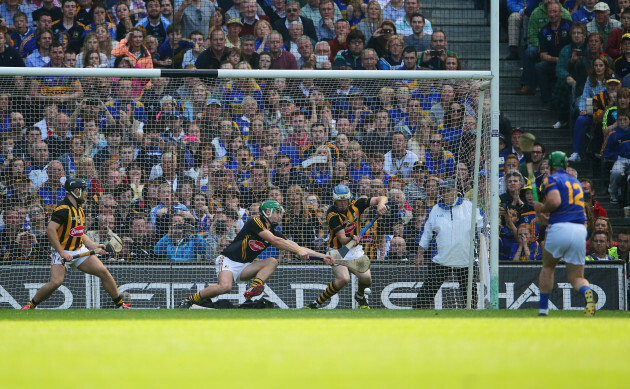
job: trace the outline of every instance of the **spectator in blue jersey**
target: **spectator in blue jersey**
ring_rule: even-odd
[[[59,157],[59,161],[63,164],[64,170],[68,177],[74,177],[77,167],[78,160],[84,156],[85,151],[84,136],[82,135],[73,135],[69,143],[70,148],[69,152],[64,154]]]
[[[25,62],[25,66],[30,67],[40,67],[46,65],[50,60],[50,56],[51,46],[53,42],[53,32],[49,28],[44,30],[39,30],[37,35],[35,39],[35,43],[36,47],[26,58]]]
[[[380,68],[383,70],[399,70],[404,68],[403,59],[403,51],[404,43],[401,35],[393,35],[387,42],[386,48],[388,53],[383,56],[379,61]]]
[[[104,5],[99,3],[95,3],[89,11],[91,22],[85,25],[86,31],[89,32],[95,32],[96,26],[100,25],[104,25],[107,30],[111,40],[116,40],[117,36],[116,26],[110,21],[109,16],[106,9]]]
[[[35,29],[30,31],[27,35],[23,37],[19,49],[20,54],[24,59],[36,49],[36,40],[37,36],[41,31],[45,30],[50,29],[52,24],[52,20],[51,15],[47,12],[42,12],[37,20]]]
[[[145,5],[148,15],[137,22],[136,26],[144,26],[148,35],[156,37],[159,46],[166,40],[168,27],[171,23],[167,18],[161,15],[161,6],[159,0],[146,0]]]
[[[539,48],[540,62],[535,65],[537,81],[540,87],[542,100],[543,104],[548,104],[551,100],[552,87],[555,80],[555,71],[561,49],[571,42],[570,30],[572,22],[562,19],[562,6],[558,3],[552,3],[547,8],[547,12],[549,23],[544,26],[539,33]]]
[[[168,234],[164,235],[156,244],[154,248],[155,254],[165,259],[175,261],[193,261],[205,259],[206,241],[200,235],[196,234],[196,230],[194,224],[194,218],[189,218],[190,214],[188,212],[171,215],[172,223]]]
[[[370,177],[371,173],[370,167],[367,161],[367,157],[363,151],[360,143],[356,141],[351,141],[348,145],[348,156],[347,160],[349,173],[353,181],[357,182],[360,181],[362,177]]]
[[[16,12],[13,17],[14,25],[15,29],[10,35],[11,39],[13,42],[13,48],[18,51],[23,39],[34,31],[31,26],[28,22],[27,15],[22,12]]]
[[[353,70],[357,70],[362,69],[361,56],[365,43],[365,37],[361,31],[353,30],[347,35],[346,41],[349,49],[341,51],[337,54],[333,62],[333,69],[339,69],[346,66],[351,68]]]
[[[630,114],[627,110],[620,110],[617,114],[617,125],[608,137],[603,147],[603,156],[608,159],[615,161],[611,170],[610,178],[610,182],[608,190],[610,197],[611,203],[618,204],[619,202],[620,187],[623,181],[623,177],[628,175],[630,171]]]
[[[598,1],[599,0],[585,0],[582,6],[572,13],[571,17],[573,22],[577,22],[578,21],[587,24],[594,18],[594,8]]]
[[[400,132],[404,134],[405,138],[410,139],[416,134],[417,130],[421,125],[422,117],[422,107],[421,102],[417,99],[408,99],[407,106],[407,116],[401,120],[396,124],[395,130]]]
[[[28,17],[27,21],[28,25],[32,25],[31,11],[30,12],[27,4],[20,4],[19,0],[7,0],[0,5],[0,16],[4,19],[7,24],[7,27],[11,29],[15,28],[14,24],[14,15],[19,12],[20,13],[24,13]]]
[[[532,225],[527,223],[521,223],[517,229],[517,239],[518,245],[512,247],[511,259],[514,261],[542,260],[542,247],[536,240],[533,231]]]
[[[117,98],[105,104],[114,119],[120,120],[122,115],[133,116],[134,119],[146,124],[147,122],[147,115],[144,108],[144,105],[139,101],[132,99],[132,80],[127,78],[120,78],[116,84],[116,90]]]
[[[182,27],[172,24],[167,27],[167,39],[158,49],[158,53],[160,60],[171,59],[171,67],[177,69],[182,68],[183,59],[185,52],[193,47],[193,42],[189,39],[182,38]]]
[[[67,32],[69,41],[68,43],[69,49],[77,53],[79,53],[83,44],[83,39],[86,33],[85,25],[77,21],[76,17],[77,5],[77,0],[62,0],[62,8],[63,18],[52,23],[51,28],[55,36],[57,36],[62,33]]]
[[[424,155],[419,158],[426,164],[427,168],[428,174],[432,176],[443,177],[452,175],[454,172],[456,164],[456,160],[451,152],[444,149],[444,142],[442,134],[438,132],[430,134],[429,139],[429,146]]]
[[[37,192],[45,206],[54,206],[63,200],[66,194],[64,186],[65,180],[65,174],[63,166],[60,161],[54,160],[47,165],[46,171],[48,179],[44,184],[37,188]]]

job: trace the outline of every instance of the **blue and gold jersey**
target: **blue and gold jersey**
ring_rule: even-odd
[[[584,196],[583,189],[580,183],[577,179],[570,175],[563,169],[558,169],[555,173],[547,177],[543,183],[543,191],[546,195],[555,190],[559,191],[561,198],[561,203],[559,207],[550,214],[549,224],[568,222],[580,224],[585,224],[584,201]]]

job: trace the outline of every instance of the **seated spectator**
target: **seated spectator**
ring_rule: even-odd
[[[283,41],[289,41],[289,32],[287,27],[291,22],[298,21],[302,23],[304,35],[306,35],[314,41],[318,40],[317,34],[315,28],[313,21],[303,16],[300,16],[301,12],[299,2],[290,0],[286,5],[286,17],[276,20],[273,24],[274,30],[278,32],[282,35]]]
[[[183,205],[174,200],[174,195],[172,186],[168,183],[164,183],[159,186],[157,201],[160,203],[151,210],[149,215],[149,219],[152,229],[159,235],[164,235],[168,229],[170,220],[166,217],[175,213],[184,211],[188,212],[188,209]]]
[[[330,48],[330,61],[333,62],[335,58],[340,52],[349,48],[348,42],[347,38],[351,30],[348,22],[344,19],[338,19],[335,23],[335,29],[334,33],[336,37],[328,41]]]
[[[161,155],[161,160],[160,164],[153,166],[149,179],[152,180],[159,178],[171,186],[173,191],[177,191],[178,179],[178,166],[179,168],[178,158],[176,153],[167,152]]]
[[[602,150],[602,155],[607,159],[614,161],[610,177],[610,183],[608,189],[611,203],[615,204],[619,204],[619,197],[624,176],[627,176],[630,172],[630,144],[627,140],[630,135],[630,112],[626,111],[619,111],[617,115],[617,125],[607,138]]]
[[[587,25],[589,33],[597,32],[601,34],[604,38],[603,43],[603,47],[607,47],[608,35],[615,29],[621,28],[621,23],[617,20],[610,18],[610,8],[608,4],[602,1],[601,1],[595,5],[594,10],[594,17]]]
[[[448,42],[444,31],[440,30],[436,30],[431,37],[431,48],[423,52],[421,57],[419,67],[426,68],[433,70],[445,70],[445,67],[447,56],[453,54],[458,55],[446,48]]]
[[[623,55],[622,40],[622,36],[630,32],[630,9],[626,9],[621,12],[621,27],[611,31],[608,37],[608,41],[606,47],[606,52],[611,58],[616,59],[622,55]],[[627,74],[619,75],[622,78]]]
[[[395,25],[392,21],[388,20],[384,20],[381,24],[379,28],[373,32],[372,36],[367,42],[366,48],[370,48],[375,50],[379,58],[384,57],[387,53],[387,45],[391,37],[397,34]]]
[[[630,231],[627,227],[618,231],[617,246],[609,249],[609,255],[610,255],[619,260],[622,260],[629,264],[630,258]]]
[[[152,235],[148,227],[148,222],[146,216],[141,214],[134,214],[128,234],[122,237],[123,241],[123,250],[120,255],[121,258],[125,260],[137,261],[150,260],[154,258],[153,247],[154,247]]]
[[[585,205],[589,208],[594,218],[596,219],[600,217],[608,217],[607,211],[601,206],[599,202],[595,197],[596,191],[593,183],[590,179],[586,178],[581,178],[580,181],[583,189]]]
[[[419,160],[418,156],[406,149],[407,141],[403,133],[397,131],[392,136],[392,149],[385,154],[385,161],[383,170],[395,175],[407,182],[411,181],[411,172],[413,167]]]
[[[620,81],[613,73],[606,58],[601,57],[593,59],[592,69],[588,76],[586,84],[578,105],[579,115],[574,127],[573,148],[573,152],[569,158],[569,162],[577,162],[581,161],[580,153],[587,126],[594,123],[601,123],[602,115],[610,100],[609,93],[614,90],[616,94]],[[586,110],[586,101],[589,97],[593,99],[593,115],[589,114]]]
[[[379,65],[382,70],[400,70],[404,68],[403,59],[403,51],[404,43],[401,35],[394,35],[388,40],[386,48],[388,53],[383,56],[379,61]],[[415,70],[415,62],[413,65]]]
[[[136,25],[144,27],[147,31],[148,35],[156,37],[158,46],[162,44],[166,39],[166,29],[171,23],[169,19],[161,15],[161,6],[159,0],[147,0],[145,3],[146,12],[147,16],[140,19]],[[120,39],[121,43],[124,39]]]
[[[7,31],[0,27],[0,67],[24,67],[25,65],[23,60],[18,51],[6,41]]]
[[[407,111],[407,116],[398,122],[395,128],[396,131],[402,132],[405,138],[409,139],[418,133],[418,129],[422,127],[422,106],[421,102],[417,99],[411,99],[407,101],[406,113]]]
[[[541,90],[542,103],[546,105],[551,102],[552,92],[552,87],[555,80],[555,71],[559,54],[563,47],[567,45],[571,42],[570,29],[571,25],[571,21],[562,19],[561,5],[558,2],[553,5],[549,5],[547,8],[549,23],[544,26],[539,33],[539,51],[540,61],[535,65],[537,82]]]
[[[426,164],[427,168],[428,174],[432,176],[436,176],[442,178],[446,176],[449,176],[454,173],[456,162],[452,153],[444,148],[444,144],[443,135],[438,132],[430,134],[429,139],[429,147],[425,153],[419,159]]]
[[[589,240],[590,252],[586,257],[586,261],[599,261],[616,260],[616,258],[608,254],[610,238],[609,234],[604,231],[595,231],[591,236]]]
[[[365,43],[365,38],[362,32],[357,30],[352,30],[347,36],[346,40],[349,48],[338,53],[334,59],[333,64],[333,69],[339,69],[347,66],[354,70],[362,69],[361,56]]]
[[[53,40],[53,33],[51,29],[46,29],[38,32],[35,39],[35,45],[36,49],[29,54],[25,61],[25,66],[30,67],[40,67],[50,63],[51,47]]]
[[[417,13],[419,13],[420,5],[417,0],[405,0],[404,7],[405,15],[395,20],[396,29],[400,35],[405,36],[409,36],[414,34],[412,23],[412,16]],[[424,33],[428,35],[432,35],[433,31],[432,26],[430,20],[425,20],[423,28]]]
[[[517,233],[517,237],[518,247],[512,247],[511,257],[513,261],[542,260],[542,248],[536,240],[531,224],[523,223],[518,226]]]
[[[65,174],[63,166],[60,161],[54,160],[48,164],[46,171],[48,178],[48,180],[36,189],[38,194],[41,198],[44,205],[51,209],[57,204],[63,200],[66,194],[64,187],[65,179]]]
[[[364,34],[366,40],[370,40],[375,30],[378,29],[383,21],[383,14],[381,6],[377,0],[371,0],[367,6],[367,13],[364,19],[360,21],[355,28],[360,31]]]
[[[178,25],[171,24],[167,29],[167,39],[163,44],[159,46],[158,51],[159,58],[163,61],[171,60],[169,67],[178,69],[183,68],[183,61],[186,51],[192,48],[194,44],[191,39],[182,38],[182,28]]]
[[[196,230],[194,226],[194,219],[188,212],[172,214],[169,232],[165,235],[155,244],[154,251],[155,254],[162,257],[167,260],[178,261],[193,261],[201,259],[205,259],[206,249],[206,241],[200,235],[196,234]]]
[[[153,69],[153,63],[151,55],[145,44],[147,33],[145,29],[141,29],[137,27],[132,28],[125,38],[120,41],[112,50],[112,55],[116,57],[124,56],[130,59],[133,67]],[[158,0],[150,0],[154,2]]]
[[[510,54],[504,59],[509,60],[519,60],[519,55],[518,50],[520,39],[523,22],[523,18],[525,7],[525,0],[511,0],[506,2],[509,14],[508,21],[508,43],[510,50]],[[595,0],[587,0],[594,2]]]

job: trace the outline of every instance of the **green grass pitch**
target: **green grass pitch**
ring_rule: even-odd
[[[601,311],[593,318],[584,318],[581,311],[552,311],[549,317],[538,318],[534,310],[502,311],[280,310],[194,310],[190,311],[138,310],[0,311],[0,388],[246,388],[435,388],[448,387],[471,388],[570,388],[581,387],[622,388],[630,382],[630,313]]]

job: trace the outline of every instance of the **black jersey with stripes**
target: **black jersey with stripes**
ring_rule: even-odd
[[[356,236],[361,229],[361,223],[360,216],[370,205],[370,198],[360,198],[349,203],[348,209],[344,212],[339,211],[337,207],[333,205],[327,210],[327,221],[330,232],[330,235],[328,243],[328,248],[338,249],[342,247],[337,238],[336,233],[342,229],[344,229],[347,237]]]
[[[246,222],[235,238],[220,254],[236,262],[245,263],[253,262],[259,254],[271,245],[271,244],[258,235],[265,230],[271,231],[273,235],[284,238],[282,234],[274,229],[270,222],[260,217],[253,217]]]
[[[77,250],[83,246],[82,238],[84,234],[84,229],[85,213],[81,207],[77,207],[66,197],[55,208],[51,217],[51,221],[58,223],[57,235],[64,251],[72,251]]]

